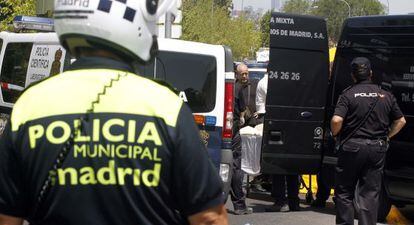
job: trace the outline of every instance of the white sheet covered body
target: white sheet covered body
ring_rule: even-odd
[[[256,175],[260,174],[260,160],[261,152],[262,136],[263,124],[258,124],[255,128],[248,126],[240,129],[240,133],[242,142],[242,154],[241,167],[243,171],[249,175]]]

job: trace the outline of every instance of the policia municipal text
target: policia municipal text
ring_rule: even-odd
[[[223,203],[221,181],[200,138],[190,110],[177,95],[167,87],[134,74],[134,68],[153,59],[157,51],[157,44],[154,30],[159,17],[177,3],[172,0],[155,1],[149,0],[121,1],[91,0],[86,4],[70,4],[66,1],[55,0],[55,27],[61,43],[77,60],[67,72],[49,78],[27,89],[16,103],[5,131],[0,140],[0,225],[21,225],[24,219],[33,224],[103,225],[156,224],[227,224],[227,213]]]
[[[359,225],[375,225],[377,220],[377,214],[379,194],[381,190],[382,179],[382,175],[386,152],[389,144],[389,139],[398,133],[402,128],[406,122],[394,96],[390,93],[373,84],[371,80],[372,74],[370,62],[367,58],[361,57],[356,57],[351,64],[352,77],[355,84],[344,91],[339,98],[331,123],[332,132],[334,136],[338,135],[337,144],[339,148],[338,157],[338,162],[336,168],[336,185],[335,189],[336,203],[336,224],[341,225],[354,225],[354,211],[353,202],[357,186],[357,205],[359,206],[358,217]]]

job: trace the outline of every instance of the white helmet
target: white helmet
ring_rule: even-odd
[[[152,58],[158,49],[157,47],[156,34],[158,18],[176,5],[176,0],[75,0],[55,0],[55,9],[54,13],[55,23],[55,28],[60,40],[61,44],[72,54],[76,56],[76,49],[80,47],[97,48],[105,48],[129,60],[140,60],[146,62]]]

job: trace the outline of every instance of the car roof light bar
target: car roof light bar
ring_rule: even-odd
[[[50,32],[54,31],[54,20],[50,18],[37,17],[23,16],[16,16],[13,21],[14,28],[18,31],[25,30],[30,30],[43,31]]]

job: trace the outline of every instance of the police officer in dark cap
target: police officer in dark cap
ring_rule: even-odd
[[[336,213],[336,224],[341,225],[354,225],[354,212],[353,201],[355,194],[355,190],[357,186],[357,203],[360,209],[358,213],[359,225],[372,225],[376,224],[377,218],[378,198],[381,190],[382,174],[389,139],[399,132],[406,122],[394,96],[390,93],[381,89],[378,85],[373,84],[371,80],[372,74],[370,61],[364,57],[358,57],[353,59],[351,66],[354,85],[346,89],[339,98],[331,123],[332,133],[334,137],[338,136],[337,141],[337,145],[339,149],[338,156],[338,162],[336,168],[336,186],[335,191],[337,212]]]

